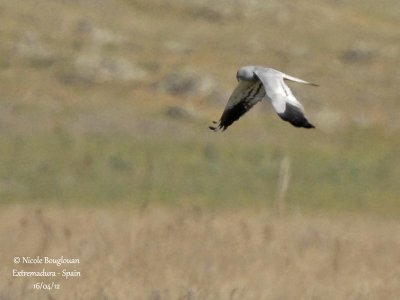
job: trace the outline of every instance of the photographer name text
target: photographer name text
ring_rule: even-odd
[[[58,266],[65,265],[74,264],[78,264],[80,263],[79,258],[66,258],[62,256],[58,258],[51,258],[46,256],[42,257],[38,256],[34,257],[24,256],[18,256],[14,257],[14,263],[17,264],[53,264]]]

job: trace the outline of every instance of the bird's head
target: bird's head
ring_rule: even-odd
[[[254,67],[252,66],[248,66],[244,67],[241,67],[237,72],[236,77],[238,81],[242,80],[249,81],[256,80],[256,77],[254,73]]]

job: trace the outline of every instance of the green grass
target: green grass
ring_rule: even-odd
[[[209,207],[273,206],[276,197],[280,163],[285,155],[291,159],[291,180],[287,196],[289,209],[340,211],[367,211],[381,213],[400,212],[400,205],[396,202],[400,191],[398,183],[400,172],[400,161],[397,145],[390,145],[392,139],[376,138],[368,145],[373,133],[357,130],[349,139],[350,143],[334,148],[328,146],[317,149],[312,145],[296,144],[287,139],[285,144],[276,145],[266,142],[247,142],[230,140],[221,136],[209,140],[202,137],[198,139],[123,135],[72,135],[62,131],[30,137],[10,136],[0,138],[0,162],[1,198],[8,202],[17,201],[27,202],[31,201],[84,204],[109,204],[121,201],[139,205],[150,203],[159,203],[167,205],[178,205],[191,204]],[[319,137],[321,143],[325,137]]]
[[[385,0],[378,9],[374,1],[350,1],[342,3],[309,0],[293,5],[291,1],[279,1],[253,6],[244,1],[240,6],[216,1],[170,1],[114,0],[89,9],[85,1],[63,2],[48,1],[35,5],[18,0],[2,3],[0,59],[0,195],[3,202],[29,202],[93,204],[127,202],[136,204],[155,203],[178,205],[189,203],[210,207],[275,205],[280,165],[285,156],[291,160],[291,179],[286,198],[290,210],[363,211],[399,214],[400,177],[398,136],[400,129],[398,90],[398,28],[394,15],[400,6],[394,0]],[[214,134],[207,130],[208,123],[220,115],[227,97],[236,83],[234,76],[237,66],[257,64],[279,68],[288,73],[321,84],[317,89],[292,85],[294,92],[304,104],[308,116],[318,127],[312,131],[298,130],[280,121],[271,109],[256,108],[223,134]],[[207,94],[192,92],[182,95],[172,95],[157,89],[159,82],[178,69],[188,69],[217,86],[217,92]],[[149,75],[130,82],[123,79],[123,66],[130,65],[146,71]],[[181,106],[193,112],[184,120],[173,120],[164,113],[172,106]],[[371,52],[371,59],[348,62],[342,59],[347,50]],[[102,72],[112,77],[96,77]]]

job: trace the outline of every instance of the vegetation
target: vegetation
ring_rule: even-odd
[[[38,0],[0,1],[0,185],[0,242],[1,246],[0,299],[398,299],[400,186],[399,39],[399,0],[303,0],[233,1],[191,0],[78,0],[60,1]],[[319,84],[318,88],[290,85],[305,107],[308,118],[317,128],[313,130],[297,129],[280,120],[267,102],[259,104],[224,133],[213,133],[207,127],[219,117],[230,94],[236,84],[235,73],[238,67],[251,64],[269,66]],[[32,290],[37,278],[11,278],[12,269],[22,267],[28,270],[55,269],[48,265],[16,265],[11,259],[16,256],[39,256],[80,258],[81,277],[55,280],[61,287],[60,291]]]
[[[399,46],[396,39],[398,16],[392,13],[398,4],[389,0],[374,10],[360,2],[307,1],[295,4],[283,1],[269,1],[262,4],[183,1],[154,1],[103,1],[100,5],[84,1],[64,2],[41,2],[11,1],[2,3],[2,36],[0,72],[0,119],[2,135],[0,139],[0,195],[4,202],[108,203],[122,200],[140,205],[154,201],[165,204],[192,203],[209,206],[269,205],[275,201],[280,163],[285,156],[291,160],[291,178],[286,199],[293,209],[359,210],[398,213],[400,188],[397,182],[400,174],[398,133],[399,129],[397,73]],[[235,84],[235,72],[238,67],[249,63],[271,66],[321,84],[319,89],[293,87],[304,103],[309,117],[318,127],[313,131],[298,130],[279,120],[267,104],[261,104],[223,134],[212,134],[206,126],[221,113],[225,102]]]
[[[243,210],[234,212],[225,211],[214,214],[207,210],[190,208],[176,209],[127,210],[123,207],[106,210],[87,208],[45,208],[33,211],[28,205],[3,209],[0,213],[0,241],[3,246],[0,256],[2,263],[0,289],[0,297],[7,299],[71,299],[206,299],[366,299],[396,299],[399,294],[398,274],[400,269],[398,248],[400,243],[399,221],[371,217],[342,215],[332,218],[296,215],[278,218],[264,211]],[[24,255],[72,258],[79,258],[79,265],[15,265],[11,258]],[[80,272],[81,277],[60,278],[23,278],[10,276],[12,269],[40,270],[44,267],[47,271],[75,270]],[[61,286],[59,290],[33,290],[32,286],[38,281],[48,283],[53,281]]]

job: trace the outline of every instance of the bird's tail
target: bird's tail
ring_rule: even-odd
[[[301,79],[285,74],[283,74],[283,78],[287,80],[290,80],[291,81],[300,83],[305,84],[316,86],[318,86],[317,84],[305,81]]]

